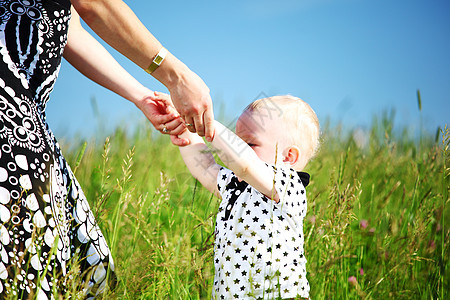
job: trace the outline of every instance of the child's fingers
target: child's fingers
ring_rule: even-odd
[[[168,99],[170,99],[170,95],[169,94],[157,91],[154,91],[154,95],[157,97]]]
[[[150,94],[149,96],[152,100],[156,101],[160,101],[166,103],[164,104],[173,105],[171,99],[169,95],[161,92],[154,91],[154,95]]]
[[[185,138],[181,138],[177,136],[173,135],[171,135],[170,138],[172,143],[176,146],[186,146],[190,144],[190,143],[189,139]]]
[[[166,113],[171,113],[178,116],[179,114],[175,107],[174,106],[169,95],[165,93],[154,91],[154,95],[150,95],[150,99],[151,99],[156,102],[162,107],[164,107]]]
[[[150,97],[154,97],[156,99],[170,99],[170,96],[167,94],[162,92],[154,91],[152,96],[150,93]]]

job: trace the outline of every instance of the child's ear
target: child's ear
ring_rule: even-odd
[[[287,148],[286,148],[284,152],[285,153],[284,156],[283,162],[284,162],[292,166],[296,164],[298,161],[300,157],[300,149],[296,146],[291,146]]]

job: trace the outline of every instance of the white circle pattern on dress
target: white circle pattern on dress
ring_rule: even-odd
[[[95,290],[105,285],[104,269],[109,264],[113,270],[113,263],[107,244],[90,210],[87,200],[71,170],[61,153],[59,146],[46,121],[45,107],[58,74],[62,54],[67,41],[67,30],[70,17],[70,2],[66,0],[47,1],[39,0],[0,0],[0,67],[3,74],[9,72],[10,76],[0,79],[0,221],[0,299],[5,295],[14,295],[18,298],[26,298],[30,293],[35,294],[44,299],[53,297],[52,292],[54,286],[63,293],[67,279],[53,275],[59,273],[64,276],[74,254],[87,258],[88,252],[95,255],[81,272],[93,268],[95,276],[85,278],[89,287]],[[51,255],[53,246],[57,247],[55,255]],[[41,278],[38,289],[36,282],[37,278]],[[86,295],[90,294],[90,289],[86,289]],[[30,251],[17,251],[26,248]],[[10,35],[17,37],[9,40]],[[25,265],[22,261],[30,262]]]

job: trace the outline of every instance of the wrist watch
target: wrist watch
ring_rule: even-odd
[[[161,64],[165,58],[168,52],[168,50],[167,49],[163,47],[154,58],[152,62],[148,68],[144,70],[147,72],[147,73],[152,74]]]

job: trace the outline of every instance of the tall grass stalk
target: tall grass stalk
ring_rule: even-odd
[[[442,143],[443,147],[442,151],[443,155],[443,171],[442,194],[442,209],[445,213],[446,209],[446,205],[449,200],[449,193],[450,165],[449,163],[450,159],[450,130],[446,125],[442,132]],[[444,281],[447,271],[448,266],[445,262],[446,258],[448,261],[448,249],[449,245],[444,241],[449,238],[444,236],[444,230],[442,230],[441,237],[441,258],[440,287],[440,293],[441,299],[444,299],[445,293],[444,289],[446,284]],[[442,218],[442,228],[445,228],[445,215]],[[448,282],[447,287],[448,289]]]

